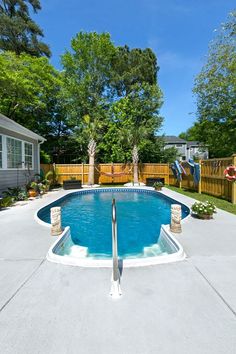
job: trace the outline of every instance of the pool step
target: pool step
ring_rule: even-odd
[[[84,258],[88,257],[89,252],[88,251],[88,247],[85,247],[77,245],[73,245],[70,249],[70,256],[78,258]]]
[[[156,243],[151,246],[145,247],[144,248],[143,252],[145,257],[150,257],[154,256],[163,255],[167,253],[165,252],[163,252],[159,244]]]

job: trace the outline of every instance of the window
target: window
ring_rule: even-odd
[[[183,144],[175,144],[175,147],[178,148],[182,148],[183,146]]]
[[[2,153],[3,148],[2,150],[2,137],[0,134],[0,168],[4,167],[3,166],[2,157],[3,154]]]
[[[7,137],[7,168],[22,168],[22,141]]]
[[[25,159],[24,163],[25,161],[25,168],[32,168],[33,164],[33,153],[32,144],[28,143],[25,142],[24,145]]]
[[[2,134],[0,136],[0,169],[33,169],[34,165],[34,148],[32,143],[22,140],[18,139]]]

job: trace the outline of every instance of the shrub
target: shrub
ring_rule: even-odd
[[[0,200],[0,209],[10,207],[13,203],[13,198],[9,196],[8,196],[6,197],[5,197],[1,199]]]
[[[214,212],[215,214],[216,212],[216,206],[211,202],[208,201],[204,202],[195,202],[192,206],[191,208],[194,213],[200,216],[204,215],[208,215],[212,216]]]
[[[51,158],[49,154],[44,151],[45,150],[40,149],[40,163],[44,164],[48,164],[51,163]]]
[[[155,182],[153,185],[153,186],[155,189],[159,189],[160,190],[164,185],[160,180],[159,182]]]
[[[19,201],[26,200],[27,198],[27,194],[25,189],[20,187],[16,187],[12,188],[8,188],[8,190],[3,192],[3,196],[6,197],[12,197],[10,198],[14,200],[12,201]]]

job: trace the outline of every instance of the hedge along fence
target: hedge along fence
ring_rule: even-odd
[[[231,156],[233,157],[228,158],[201,160],[201,178],[199,184],[195,186],[188,164],[184,162],[183,165],[186,171],[186,175],[182,174],[183,178],[181,182],[178,182],[174,176],[170,168],[169,164],[155,164],[149,163],[139,164],[139,181],[145,183],[147,178],[163,178],[166,185],[171,185],[191,190],[194,190],[201,194],[201,192],[228,200],[235,204],[236,204],[236,182],[228,182],[223,173],[227,166],[236,165],[236,155]],[[132,164],[111,163],[109,164],[95,164],[95,183],[102,184],[109,184],[114,183],[121,184],[133,181],[133,168]],[[82,180],[82,184],[87,184],[88,180],[89,164],[56,164],[55,167],[58,174],[58,182],[61,183],[65,180],[72,179]],[[53,165],[42,164],[41,167],[45,173],[48,171],[53,169]]]

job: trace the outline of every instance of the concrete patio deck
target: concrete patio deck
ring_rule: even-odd
[[[191,217],[183,223],[183,233],[177,237],[188,255],[186,261],[147,267],[123,269],[122,284],[123,297],[115,302],[109,297],[111,270],[101,268],[93,269],[65,266],[48,262],[45,257],[49,247],[56,239],[49,235],[49,229],[36,223],[33,217],[35,210],[65,193],[64,191],[50,193],[42,199],[35,200],[26,205],[0,211],[0,354],[91,354],[149,354],[153,353],[168,354],[182,353],[191,354],[236,354],[236,216],[219,210],[213,220],[198,220]],[[188,205],[194,200],[164,188],[164,193]]]

